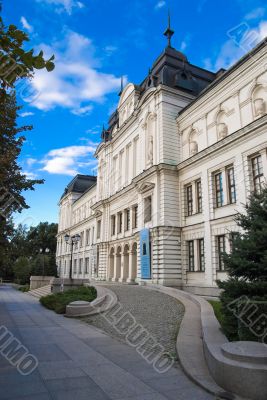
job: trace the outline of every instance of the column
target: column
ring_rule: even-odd
[[[123,282],[125,280],[124,277],[124,254],[122,249],[121,260],[120,271],[120,275],[119,282]]]
[[[118,281],[120,271],[118,271],[119,267],[119,262],[120,256],[116,254],[114,254],[114,277],[113,275],[112,281],[116,282],[117,281]]]
[[[126,280],[128,283],[129,281],[129,283],[134,281],[133,272],[133,260],[134,262],[133,257],[133,252],[131,249],[129,252],[129,275]]]

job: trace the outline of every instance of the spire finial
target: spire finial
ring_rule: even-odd
[[[164,33],[165,37],[166,36],[168,40],[168,47],[172,47],[171,44],[171,37],[173,36],[174,32],[171,28],[171,21],[170,14],[170,10],[168,10],[168,26]]]
[[[118,93],[119,97],[122,93],[123,91],[123,74],[121,77],[121,83],[120,92]]]

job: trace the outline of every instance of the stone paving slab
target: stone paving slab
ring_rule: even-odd
[[[18,291],[9,286],[0,286],[0,316],[9,323],[8,327],[25,346],[37,357],[39,362],[38,367],[33,373],[27,376],[22,376],[0,353],[0,400],[69,400],[168,400],[212,400],[213,397],[198,387],[188,379],[180,368],[173,368],[165,374],[159,374],[132,348],[110,337],[103,332],[83,322],[76,320],[69,320],[42,307],[36,299]]]

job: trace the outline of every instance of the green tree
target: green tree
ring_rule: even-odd
[[[28,258],[24,256],[22,256],[18,258],[14,264],[13,268],[15,277],[17,283],[24,285],[24,284],[29,283],[30,279],[31,271],[31,265]]]
[[[267,188],[264,188],[260,193],[256,193],[251,196],[247,205],[245,214],[238,214],[236,221],[242,232],[237,234],[233,240],[232,253],[224,255],[224,263],[229,276],[226,281],[218,281],[218,285],[223,291],[220,297],[222,303],[223,319],[223,329],[230,339],[241,339],[260,340],[260,335],[256,334],[256,325],[253,329],[253,319],[255,322],[262,313],[266,315],[267,311],[266,305],[267,303]],[[250,323],[249,312],[253,317]]]
[[[51,254],[56,254],[56,237],[58,228],[58,224],[45,222],[41,222],[35,227],[31,227],[27,235],[27,240],[31,250],[31,254],[39,252],[39,249],[43,249],[48,248]]]
[[[33,49],[29,50],[24,50],[24,44],[29,41],[28,35],[24,32],[20,30],[14,25],[5,26],[0,15],[0,116],[1,114],[0,123],[0,276],[6,275],[8,253],[10,253],[9,238],[12,234],[12,222],[10,218],[13,212],[20,212],[28,206],[23,195],[24,191],[30,190],[34,190],[34,185],[38,183],[43,183],[43,180],[30,180],[23,174],[21,168],[18,163],[18,158],[20,154],[25,137],[21,133],[32,129],[31,126],[18,127],[16,122],[18,111],[22,108],[16,104],[16,92],[18,83],[23,82],[33,77],[35,70],[44,68],[48,71],[52,71],[54,67],[53,56],[48,60],[44,60],[42,51],[35,55]]]

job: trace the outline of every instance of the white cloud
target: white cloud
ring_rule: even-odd
[[[73,0],[36,0],[37,2],[42,3],[50,4],[51,5],[56,6],[55,11],[59,13],[64,12],[69,13],[67,14],[71,15],[74,9],[81,9],[85,7],[85,6],[81,1]]]
[[[20,117],[25,117],[32,116],[35,114],[32,112],[24,112],[19,114]]]
[[[93,106],[91,105],[87,105],[89,106],[85,106],[78,108],[74,109],[71,111],[74,115],[81,116],[85,116],[90,114],[93,108]]]
[[[46,171],[52,174],[60,174],[73,176],[78,173],[77,167],[81,168],[86,166],[95,165],[97,161],[92,158],[97,146],[97,143],[90,142],[90,145],[84,146],[70,146],[63,148],[51,150],[41,162],[45,165],[43,166],[42,170]]]
[[[261,21],[256,28],[251,28],[247,23],[243,23],[228,31],[228,36],[231,38],[225,42],[221,48],[217,57],[214,63],[211,63],[213,67],[212,69],[216,71],[222,68],[228,68],[240,59],[243,55],[247,53],[251,50],[263,39],[267,36],[267,21]]]
[[[80,115],[81,109],[88,112],[92,105],[87,102],[103,102],[106,95],[119,89],[120,85],[120,78],[110,74],[104,73],[99,71],[99,62],[95,55],[95,49],[90,39],[75,32],[69,31],[62,42],[53,43],[51,47],[41,43],[40,47],[45,51],[46,58],[55,53],[55,69],[49,73],[44,70],[37,70],[32,81],[33,88],[38,94],[31,104],[41,110],[47,111],[57,106],[69,108],[73,114]]]
[[[31,166],[37,162],[39,160],[29,157],[26,159],[26,162],[27,166],[31,167]]]
[[[190,34],[186,34],[186,35],[182,41],[180,47],[180,49],[183,53],[184,49],[185,51],[186,49],[190,43],[191,39],[191,35]]]
[[[247,14],[246,14],[244,18],[247,20],[252,20],[256,19],[261,18],[264,16],[266,11],[265,8],[261,7],[257,8],[253,10]]]
[[[166,5],[166,1],[162,0],[159,0],[155,6],[156,11],[157,10],[162,8]]]
[[[33,30],[33,26],[31,26],[27,20],[23,15],[20,19],[20,21],[24,29],[29,30],[27,31],[32,32]]]
[[[110,56],[115,53],[118,49],[116,46],[110,45],[108,45],[104,47],[104,50],[107,56]]]

